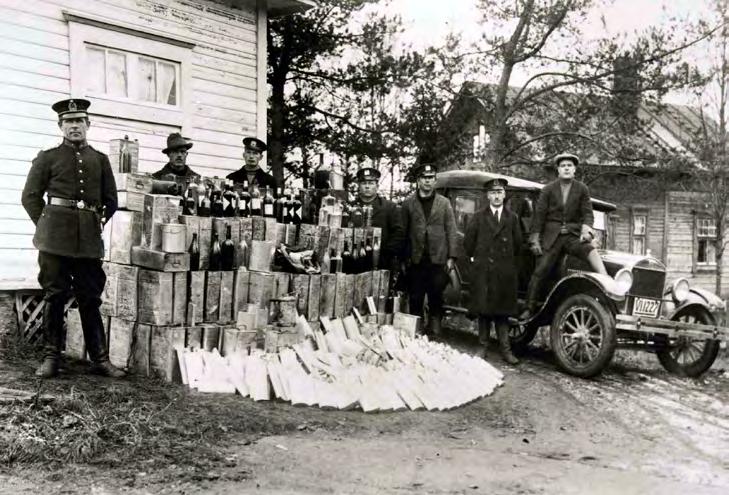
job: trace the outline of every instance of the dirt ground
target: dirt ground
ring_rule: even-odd
[[[39,392],[56,397],[54,401],[0,406],[0,494],[73,493],[113,494],[180,493],[344,494],[348,493],[629,494],[725,494],[729,492],[729,365],[725,353],[708,374],[697,380],[673,377],[661,370],[653,356],[619,352],[612,366],[597,380],[575,379],[558,371],[549,353],[535,348],[518,368],[507,366],[493,352],[490,361],[505,372],[505,383],[493,395],[457,409],[443,412],[404,412],[369,414],[293,407],[283,403],[258,403],[235,396],[204,395],[141,378],[116,381],[87,375],[84,363],[70,363],[65,377],[43,384]],[[39,391],[32,372],[36,362],[26,351],[9,350],[0,363],[0,386]],[[466,352],[475,351],[474,338],[461,334],[448,340]]]

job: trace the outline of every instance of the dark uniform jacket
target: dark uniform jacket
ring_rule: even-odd
[[[563,225],[572,235],[580,236],[582,225],[593,226],[593,213],[588,186],[579,181],[573,179],[567,201],[563,203],[559,178],[544,187],[541,191],[534,212],[531,229],[531,240],[541,237],[542,248],[548,249],[554,244]]]
[[[32,163],[22,195],[22,204],[37,228],[33,240],[35,247],[41,251],[63,256],[86,258],[102,258],[104,253],[100,224],[103,217],[107,222],[117,209],[117,195],[115,182],[110,164],[107,156],[87,145],[76,147],[67,141],[57,147],[40,152]],[[53,197],[84,201],[86,205],[95,207],[97,212],[64,206],[46,205],[44,194]]]
[[[177,177],[193,178],[200,177],[200,174],[193,171],[190,167],[186,165],[181,171],[176,170],[169,162],[163,168],[159,170],[152,174],[152,177],[156,179],[162,179],[166,175],[173,175]]]
[[[381,256],[380,268],[387,269],[393,270],[397,268],[394,264],[401,253],[404,236],[404,230],[402,222],[402,217],[396,205],[390,201],[378,195],[371,203],[364,203],[359,200],[355,203],[361,206],[367,205],[372,206],[373,210],[372,217],[372,226],[377,227],[381,229]]]
[[[279,187],[273,176],[265,172],[259,167],[255,172],[252,183],[250,180],[249,182],[249,186],[258,185],[259,189],[264,189],[269,186],[273,194],[278,186]],[[248,174],[244,166],[243,168],[233,172],[226,176],[227,179],[231,179],[235,184],[241,184],[246,180],[248,180]]]
[[[439,194],[435,193],[430,215],[426,221],[422,205],[417,196],[417,191],[404,201],[402,207],[402,214],[405,233],[405,244],[404,249],[405,255],[412,263],[417,264],[421,262],[427,249],[430,261],[434,264],[444,265],[448,258],[457,258],[457,229],[454,212],[448,199]]]
[[[468,269],[468,275],[470,283],[470,293],[469,310],[472,314],[487,316],[509,316],[517,313],[518,269],[516,256],[521,248],[522,238],[521,228],[517,215],[502,207],[500,222],[492,213],[490,206],[486,206],[472,217],[466,229],[464,247],[466,255],[474,258]]]

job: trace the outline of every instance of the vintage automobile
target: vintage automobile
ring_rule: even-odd
[[[533,340],[540,326],[549,326],[550,343],[559,366],[568,373],[582,377],[598,375],[610,362],[617,347],[654,352],[665,369],[673,373],[694,377],[708,370],[716,359],[721,341],[729,339],[729,328],[722,327],[725,303],[711,292],[690,285],[685,278],[667,281],[666,266],[651,255],[639,255],[599,249],[609,276],[591,272],[587,264],[572,256],[565,256],[555,268],[544,286],[539,309],[529,321],[514,325],[510,333],[515,350],[522,350]],[[448,198],[453,206],[461,240],[470,216],[487,204],[483,184],[496,176],[508,181],[506,207],[519,215],[523,231],[528,232],[534,205],[542,185],[538,183],[493,173],[463,170],[438,173],[436,190]],[[463,252],[458,254],[458,279],[462,282],[460,291],[446,291],[446,310],[467,313],[468,281],[459,276],[469,272],[470,261]],[[519,298],[522,305],[535,260],[527,247],[526,242],[517,256],[519,276]],[[607,238],[607,214],[616,209],[614,204],[592,198],[595,216],[596,242],[603,246]]]

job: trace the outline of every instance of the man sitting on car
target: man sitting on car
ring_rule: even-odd
[[[535,314],[541,286],[553,267],[564,253],[568,253],[587,261],[595,272],[607,274],[601,257],[591,242],[594,236],[592,228],[593,214],[589,190],[585,184],[574,179],[576,168],[579,163],[578,157],[572,154],[564,153],[556,156],[553,162],[557,165],[558,179],[546,185],[541,191],[536,205],[531,227],[530,242],[530,249],[535,256],[539,256],[528,287],[526,308],[519,318],[529,320]]]

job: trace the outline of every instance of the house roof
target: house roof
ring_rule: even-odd
[[[268,13],[269,17],[275,17],[293,14],[303,12],[317,6],[314,0],[268,0]]]

